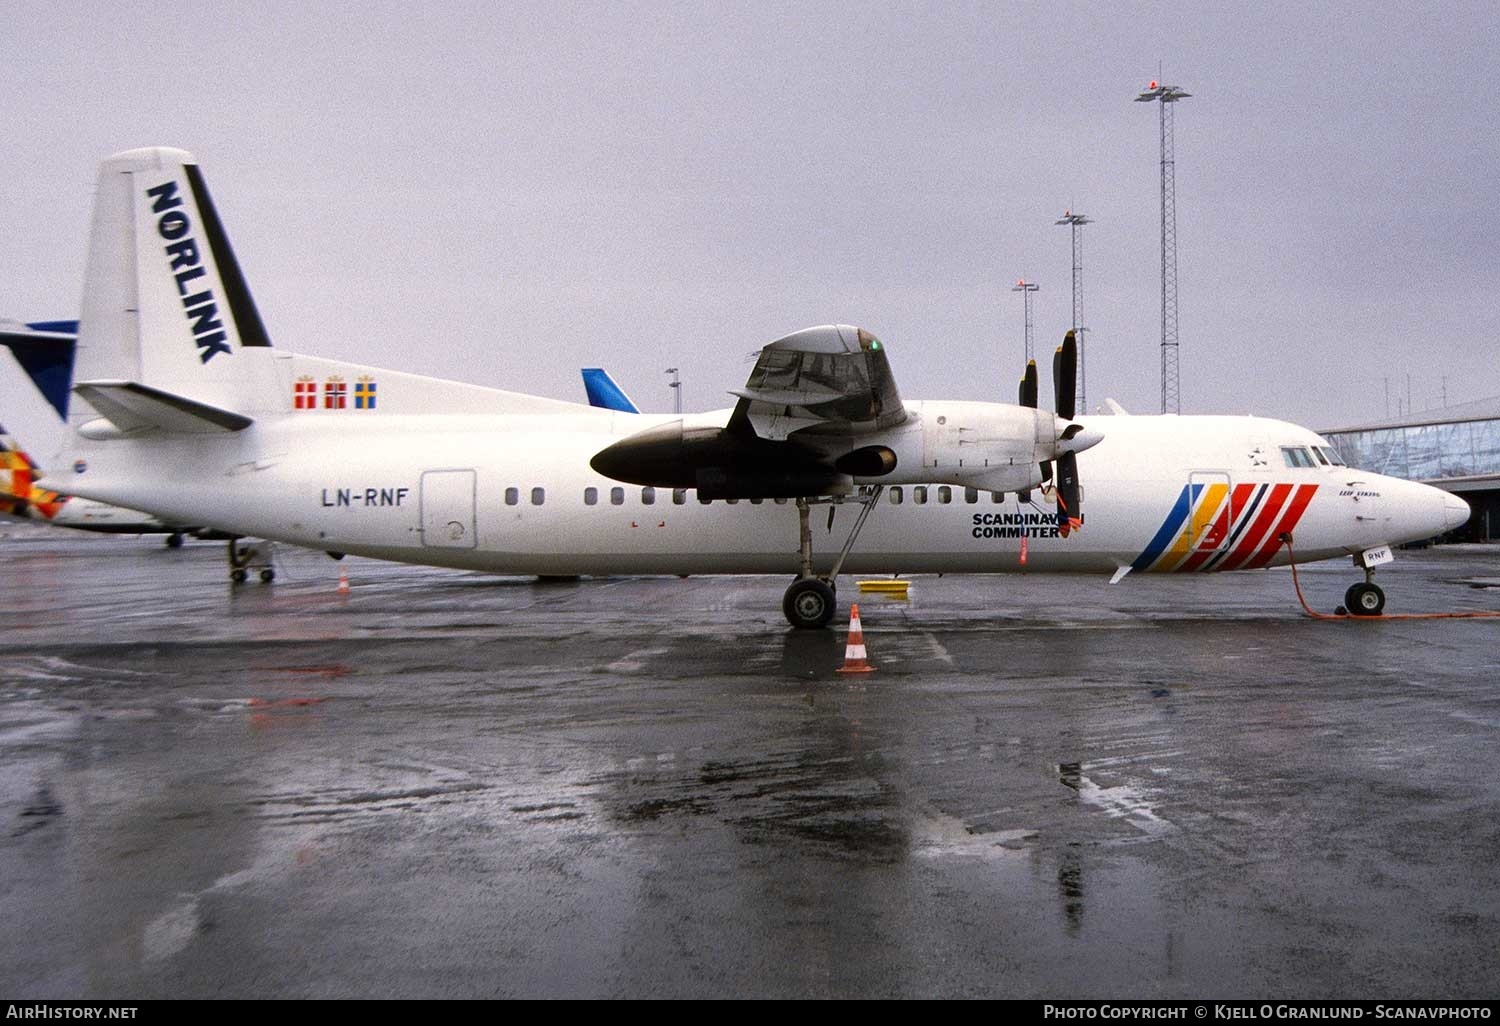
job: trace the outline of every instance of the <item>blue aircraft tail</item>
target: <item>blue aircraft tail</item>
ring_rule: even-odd
[[[585,368],[581,371],[589,403],[593,407],[628,413],[640,413],[639,409],[603,368]]]
[[[15,358],[31,379],[37,389],[57,411],[61,420],[66,421],[72,380],[78,320],[33,322],[21,325],[10,322],[0,322],[0,344],[9,348]]]

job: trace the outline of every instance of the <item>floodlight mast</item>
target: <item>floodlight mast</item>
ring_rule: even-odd
[[[1033,334],[1032,295],[1039,290],[1039,285],[1020,279],[1010,291],[1023,293],[1024,301],[1024,360],[1028,365],[1035,357]]]
[[[1161,413],[1180,413],[1179,355],[1177,283],[1177,252],[1175,214],[1175,187],[1173,121],[1173,104],[1192,95],[1179,87],[1152,82],[1148,89],[1137,96],[1135,102],[1160,102],[1161,174],[1161,263],[1162,269],[1161,358],[1162,366]]]
[[[1071,230],[1072,252],[1072,327],[1076,338],[1078,358],[1078,384],[1075,409],[1080,413],[1087,413],[1086,390],[1086,370],[1084,336],[1085,330],[1083,316],[1082,253],[1082,236],[1081,227],[1093,222],[1085,215],[1066,211],[1064,216],[1055,222],[1056,225],[1069,225]]]
[[[666,368],[664,373],[672,375],[672,380],[667,386],[673,390],[674,400],[674,413],[679,416],[682,412],[682,400],[681,385],[679,373],[679,368],[675,367]]]

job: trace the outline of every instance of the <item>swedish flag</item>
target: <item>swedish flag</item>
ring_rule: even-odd
[[[355,409],[374,409],[376,405],[376,384],[371,378],[360,378],[356,384],[354,392],[355,404]]]

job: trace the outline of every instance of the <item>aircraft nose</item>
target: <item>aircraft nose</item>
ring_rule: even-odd
[[[1472,513],[1471,508],[1467,501],[1451,493],[1444,493],[1444,509],[1446,525],[1446,530],[1453,530],[1461,526],[1468,521]]]

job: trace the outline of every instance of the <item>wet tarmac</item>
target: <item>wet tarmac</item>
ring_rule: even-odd
[[[283,552],[275,584],[228,585],[220,545],[74,537],[7,527],[0,548],[0,994],[13,997],[638,996],[1495,997],[1500,989],[1500,621],[1311,622],[1300,613],[1287,571],[1176,579],[916,577],[908,600],[861,599],[873,676],[840,678],[844,632],[789,632],[781,618],[779,578],[657,578],[545,583],[349,560],[350,594],[337,593],[338,565],[315,553]],[[1380,574],[1392,611],[1500,608],[1500,546],[1406,552]],[[1345,564],[1304,571],[1310,602],[1330,610],[1357,575]]]

